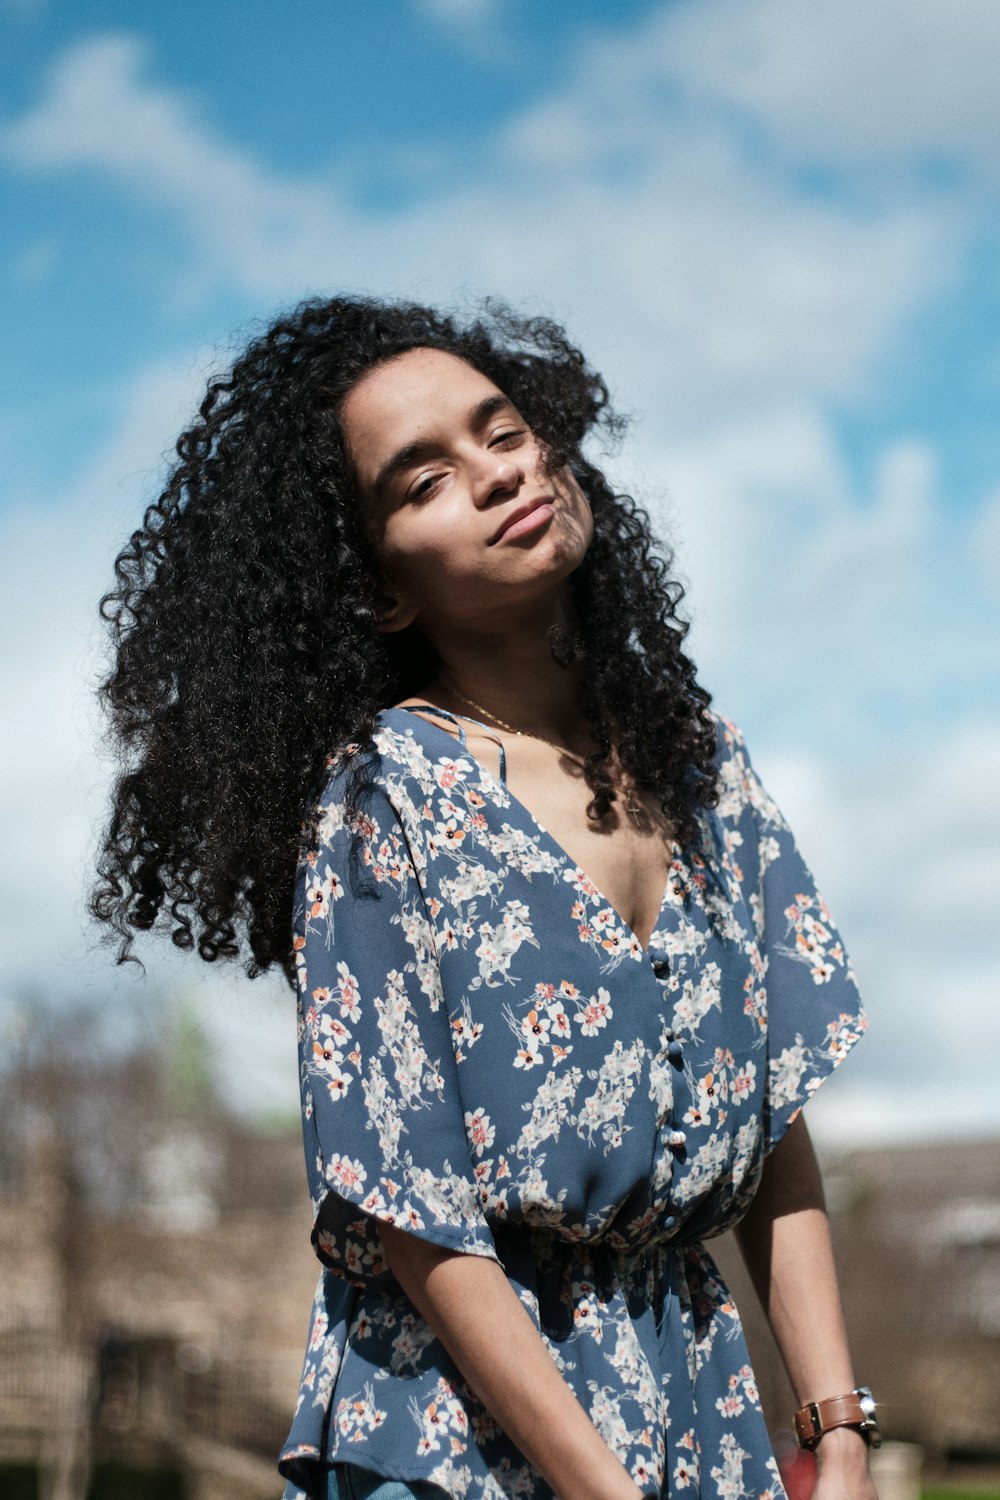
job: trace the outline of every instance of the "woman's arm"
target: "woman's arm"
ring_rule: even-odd
[[[771,1326],[799,1404],[851,1392],[856,1383],[849,1354],[820,1174],[804,1119],[798,1115],[767,1160],[759,1190],[736,1235],[750,1275]],[[814,1500],[876,1500],[868,1470],[867,1447],[858,1430],[844,1427],[825,1433],[817,1447],[818,1474]]]
[[[380,1222],[378,1227],[389,1265],[401,1287],[445,1348],[479,1399],[554,1492],[567,1500],[634,1500],[642,1493],[605,1442],[555,1364],[541,1336],[500,1266],[491,1259],[444,1250],[407,1232]]]

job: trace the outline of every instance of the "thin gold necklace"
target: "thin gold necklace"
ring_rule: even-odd
[[[510,725],[494,713],[456,689],[452,688],[452,692],[502,728],[517,736],[534,738],[548,745],[583,767],[585,763],[584,759],[577,754],[536,733],[521,730]],[[623,794],[624,808],[636,823],[643,814],[644,810],[635,800],[631,786],[626,783]]]

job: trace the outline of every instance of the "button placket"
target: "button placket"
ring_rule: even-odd
[[[683,1162],[686,1148],[686,1133],[673,1127],[675,1117],[675,1100],[671,1099],[669,1112],[661,1121],[661,1150],[665,1159],[663,1171],[665,1177],[671,1175],[666,1169],[666,1162],[676,1158]],[[672,1021],[673,990],[669,983],[671,975],[671,957],[662,947],[656,946],[648,951],[652,972],[660,987],[661,997],[665,1007],[670,1005]],[[682,1066],[683,1049],[676,1038],[673,1025],[668,1023],[661,1026],[661,1038],[666,1056],[675,1069]],[[678,1225],[675,1213],[665,1212],[660,1220],[661,1226],[665,1231],[671,1231]]]

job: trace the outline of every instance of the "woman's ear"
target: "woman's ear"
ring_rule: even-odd
[[[375,628],[382,633],[390,633],[404,629],[412,623],[417,613],[416,605],[408,601],[404,594],[394,594],[383,592]]]

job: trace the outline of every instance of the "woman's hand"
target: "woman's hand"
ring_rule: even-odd
[[[389,1265],[401,1287],[443,1345],[475,1394],[516,1446],[562,1500],[643,1500],[643,1493],[601,1436],[559,1371],[543,1339],[499,1264],[492,1259],[444,1250],[407,1231],[379,1222],[378,1228]]]

